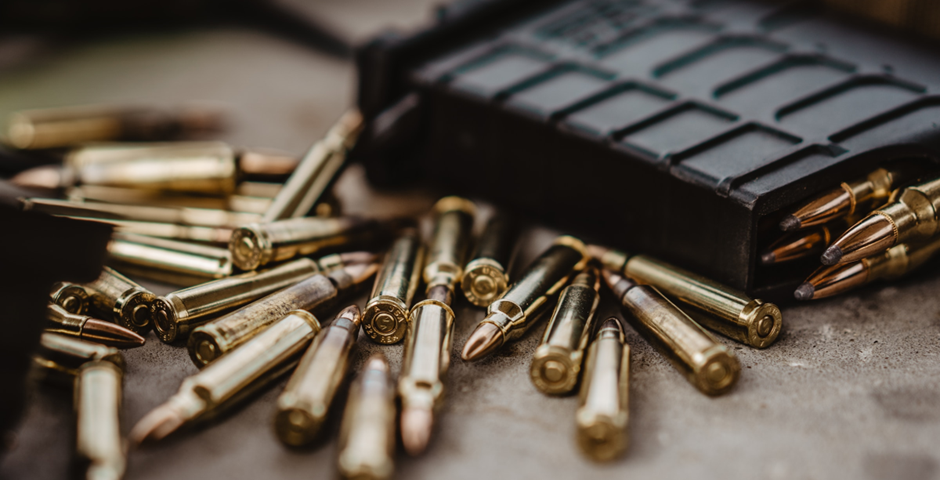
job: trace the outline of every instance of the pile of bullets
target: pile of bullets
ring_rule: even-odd
[[[250,188],[273,192],[268,201],[236,199],[251,177],[245,155],[221,144],[117,144],[79,147],[68,154],[62,166],[41,168],[54,172],[54,188],[65,188],[67,199],[24,198],[22,208],[112,223],[118,229],[108,249],[112,263],[96,281],[83,285],[60,283],[51,292],[48,329],[34,363],[43,378],[74,378],[79,427],[78,454],[88,465],[88,478],[121,478],[127,460],[118,422],[124,360],[117,348],[140,346],[151,327],[164,343],[185,343],[190,357],[201,371],[184,380],[176,394],[141,419],[131,431],[130,444],[142,447],[210,418],[292,371],[273,413],[276,436],[287,446],[305,446],[324,436],[322,425],[342,408],[335,401],[349,371],[360,328],[371,341],[384,345],[404,343],[402,367],[396,384],[384,355],[378,354],[367,360],[351,388],[342,418],[337,465],[346,478],[389,478],[399,442],[409,455],[420,455],[429,446],[440,411],[453,342],[455,301],[461,296],[487,313],[463,345],[460,358],[471,363],[494,354],[548,317],[542,339],[532,359],[530,374],[534,387],[549,396],[579,392],[580,403],[571,420],[577,424],[577,443],[588,458],[601,461],[617,458],[627,447],[630,352],[620,318],[595,319],[603,282],[622,308],[624,319],[663,354],[694,387],[708,395],[720,395],[732,389],[742,371],[733,351],[715,339],[713,332],[755,348],[771,346],[782,329],[781,312],[776,306],[645,255],[633,255],[561,235],[513,279],[510,266],[520,237],[519,222],[506,212],[495,212],[474,239],[477,205],[462,197],[443,197],[432,207],[433,235],[424,242],[414,219],[377,219],[342,216],[327,194],[363,124],[356,111],[348,113],[297,163],[277,158],[270,178],[289,170],[282,186]],[[60,135],[71,143],[52,145],[42,133],[55,116],[48,112],[23,119],[7,133],[16,147],[65,147],[75,141],[129,139],[127,135],[98,136]],[[366,305],[344,307],[327,327],[317,316],[375,275],[375,284]],[[186,287],[159,297],[117,271]],[[216,202],[214,209],[186,204],[187,197]],[[22,185],[43,175],[29,170],[16,177]],[[424,286],[423,300],[413,302],[420,285]],[[97,132],[124,132],[123,126]]]
[[[786,233],[768,247],[760,259],[765,267],[818,256],[822,265],[793,293],[797,300],[810,300],[830,297],[879,280],[893,280],[901,277],[927,262],[940,250],[940,178],[936,172],[931,172],[929,162],[900,161],[888,167],[876,169],[865,177],[841,185],[811,199],[782,219],[779,229]]]

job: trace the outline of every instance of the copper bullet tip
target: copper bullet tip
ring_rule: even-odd
[[[768,252],[761,255],[761,264],[764,266],[768,266],[772,265],[776,263],[776,255],[772,252]]]
[[[162,405],[146,415],[134,426],[129,435],[129,439],[132,445],[137,446],[144,446],[154,443],[163,439],[181,427],[186,422],[183,418],[179,416],[177,412],[165,405]]]
[[[82,328],[81,339],[122,349],[139,347],[145,344],[145,340],[143,337],[129,329],[112,323],[100,320],[89,318],[85,322]]]
[[[337,319],[344,318],[349,320],[358,326],[361,321],[361,311],[359,307],[355,304],[349,306],[344,309],[337,315]]]
[[[428,446],[433,426],[433,415],[431,411],[423,408],[411,407],[407,407],[402,410],[401,417],[401,429],[402,443],[407,453],[412,456],[417,456],[424,452]]]
[[[832,265],[853,262],[882,253],[896,244],[898,237],[897,226],[885,215],[877,212],[868,216],[853,226],[833,243],[823,256],[823,264]],[[831,249],[834,252],[830,258],[825,258]]]
[[[622,333],[623,329],[621,322],[615,317],[610,317],[603,323],[600,330],[605,330],[612,329]]]
[[[828,266],[836,265],[840,262],[843,257],[843,252],[841,248],[837,245],[832,245],[826,249],[826,251],[822,254],[820,259],[822,264]]]
[[[802,223],[800,219],[793,215],[789,215],[780,222],[779,226],[780,230],[785,232],[794,231],[800,229]]]
[[[815,292],[815,287],[809,282],[800,284],[794,292],[794,297],[798,300],[803,301],[812,300],[814,296]]]
[[[463,349],[461,356],[464,361],[476,361],[494,352],[497,348],[503,344],[504,338],[502,331],[497,327],[490,323],[481,323],[471,334]]]

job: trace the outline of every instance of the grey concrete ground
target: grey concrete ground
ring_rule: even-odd
[[[447,381],[448,397],[433,444],[424,457],[412,459],[400,454],[396,477],[404,479],[559,478],[940,479],[940,276],[929,270],[901,283],[876,285],[836,299],[784,309],[785,330],[775,345],[761,352],[729,342],[744,366],[741,380],[731,393],[717,399],[701,395],[631,329],[627,329],[632,355],[630,451],[623,459],[603,466],[590,463],[575,450],[573,416],[577,401],[575,397],[549,398],[537,392],[528,379],[529,362],[541,328],[492,358],[477,364],[465,364],[455,355]],[[236,122],[222,138],[238,145],[271,146],[302,153],[350,103],[353,73],[349,65],[261,34],[238,29],[125,37],[76,46],[40,62],[4,71],[0,78],[0,109],[142,99],[163,102],[210,98],[231,105]],[[283,387],[283,380],[214,424],[189,431],[151,449],[130,452],[128,479],[198,478],[221,479],[292,478],[334,478],[335,430],[316,449],[288,450],[276,441],[271,424],[275,399]],[[69,392],[45,389],[35,392],[13,448],[0,459],[0,478],[49,479],[66,477],[74,428]],[[182,379],[196,371],[182,347],[163,345],[151,334],[145,347],[127,351],[123,432],[176,391]],[[389,194],[369,189],[359,168],[351,168],[340,181],[337,192],[349,213],[425,213],[435,199],[428,193]],[[413,1],[404,8],[389,8],[386,1],[323,2],[328,16],[360,37],[394,16],[400,23],[421,14],[425,2]],[[457,352],[483,312],[459,303],[454,347]],[[532,258],[551,241],[553,233],[537,226],[526,234],[521,263]],[[379,347],[362,337],[354,368],[373,351],[385,352],[398,372],[401,346]],[[602,305],[601,315],[617,314],[608,297]],[[153,286],[160,294],[169,288]]]

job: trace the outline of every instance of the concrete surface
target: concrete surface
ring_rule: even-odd
[[[449,394],[431,447],[423,458],[398,457],[397,479],[563,478],[940,479],[940,275],[929,271],[893,285],[879,284],[839,298],[784,309],[784,332],[774,346],[760,352],[723,339],[736,350],[743,367],[742,378],[732,393],[716,399],[700,394],[628,326],[628,342],[632,346],[630,451],[624,458],[606,465],[591,464],[577,452],[573,438],[576,397],[550,398],[538,393],[528,379],[529,361],[542,331],[541,327],[494,357],[477,364],[465,364],[456,355],[483,311],[459,302],[453,362],[446,384]],[[75,46],[43,61],[4,71],[0,78],[0,109],[145,99],[166,103],[205,98],[230,104],[236,121],[224,139],[239,145],[271,146],[302,153],[350,103],[354,72],[349,65],[303,48],[250,31],[224,29],[117,38]],[[271,421],[283,380],[216,423],[191,430],[153,448],[130,453],[127,479],[181,479],[335,478],[335,428],[321,445],[300,451],[284,448],[274,437]],[[36,391],[13,446],[0,460],[0,478],[61,479],[68,473],[74,425],[69,392],[46,388]],[[127,351],[123,430],[126,434],[137,420],[175,392],[183,378],[197,371],[182,347],[162,344],[151,334],[145,347]],[[386,193],[370,190],[359,168],[351,168],[338,183],[337,192],[349,213],[425,213],[436,198],[428,192]],[[427,2],[407,2],[406,8],[390,9],[388,0],[324,2],[326,15],[358,36],[382,22],[383,11],[400,20],[422,16]],[[554,232],[538,227],[528,229],[517,270],[550,242]],[[396,373],[400,366],[401,346],[375,346],[362,335],[354,369],[374,350],[387,354]],[[618,314],[606,296],[600,315]],[[171,288],[150,284],[159,294]]]

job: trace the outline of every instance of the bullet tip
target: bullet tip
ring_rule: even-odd
[[[780,222],[779,226],[780,230],[786,232],[798,230],[801,226],[801,222],[800,219],[792,215],[789,215]]]
[[[340,312],[337,318],[344,318],[349,320],[355,324],[355,325],[359,325],[361,321],[361,309],[356,305],[354,304],[347,307]]]
[[[830,245],[822,255],[820,260],[823,265],[830,266],[838,264],[841,260],[843,256],[842,249],[837,245]]]
[[[145,344],[145,338],[131,330],[112,323],[90,318],[85,321],[82,330],[81,339],[119,348],[134,348],[139,347]]]
[[[186,421],[181,417],[172,409],[162,405],[149,413],[138,422],[131,431],[129,435],[129,439],[134,446],[145,446],[163,439],[181,427]]]
[[[761,265],[766,266],[772,265],[776,263],[776,255],[772,252],[768,252],[761,255]]]
[[[425,451],[429,443],[433,425],[433,415],[431,411],[421,408],[410,407],[402,410],[401,417],[401,433],[403,446],[408,454],[412,456],[417,456]]]
[[[797,300],[804,301],[813,299],[815,292],[815,287],[810,283],[801,283],[794,292],[794,296]]]
[[[461,358],[465,361],[476,361],[494,352],[498,347],[502,345],[504,339],[502,331],[497,327],[490,323],[481,323],[471,334],[462,351]]]

